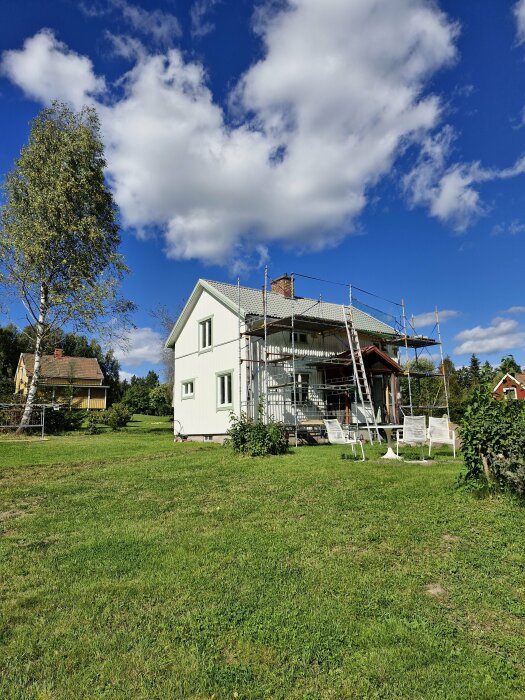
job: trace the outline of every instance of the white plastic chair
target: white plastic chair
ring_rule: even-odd
[[[403,422],[403,430],[397,432],[396,451],[397,456],[399,456],[399,444],[420,444],[422,452],[422,459],[424,458],[423,447],[427,441],[426,416],[405,416]],[[403,435],[399,435],[401,431]]]
[[[356,431],[344,430],[337,419],[323,420],[327,433],[329,444],[346,445],[351,445],[353,456],[356,457],[355,445],[360,444],[362,455],[362,461],[365,461],[364,451],[362,442],[358,438]]]
[[[442,444],[447,444],[453,446],[453,456],[456,457],[456,449],[455,444],[456,440],[455,435],[455,431],[450,429],[449,424],[448,416],[443,416],[442,418],[432,417],[429,418],[428,436],[429,444],[429,456],[430,456],[433,443]]]

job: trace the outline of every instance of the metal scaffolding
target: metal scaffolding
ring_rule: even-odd
[[[412,383],[416,374],[412,367],[417,367],[418,351],[439,345],[441,361],[439,371],[444,387],[444,407],[448,415],[448,394],[437,308],[436,316],[437,339],[409,332],[404,302],[383,301],[396,305],[397,315],[391,315],[359,302],[352,294],[352,286],[348,284],[349,304],[341,304],[340,320],[324,316],[325,298],[307,300],[295,295],[296,277],[308,277],[294,272],[290,277],[292,293],[279,299],[281,314],[272,313],[268,301],[277,293],[268,291],[268,269],[265,267],[261,298],[261,314],[245,314],[243,325],[239,320],[239,388],[241,387],[242,367],[246,366],[246,391],[240,402],[240,409],[255,420],[262,415],[266,422],[273,419],[286,424],[297,445],[301,434],[322,426],[323,419],[336,417],[343,425],[355,425],[368,431],[378,424],[398,423],[406,411],[411,415],[420,408],[412,405]],[[347,326],[355,308],[376,318],[381,314],[389,317],[391,333],[356,328],[354,337]],[[370,356],[375,352],[383,362],[392,361],[392,370],[374,373],[372,369],[362,371],[369,392],[363,391],[355,361],[361,353],[361,344]],[[398,400],[398,377],[407,377],[410,406],[402,407]],[[377,384],[384,393],[379,406],[372,405],[372,382],[381,374],[385,376]],[[401,347],[405,349],[405,369],[399,367]],[[241,290],[238,282],[238,313],[241,320]],[[415,352],[415,360],[410,360],[409,351]],[[390,383],[384,379],[390,373]],[[396,363],[400,371],[394,371]]]

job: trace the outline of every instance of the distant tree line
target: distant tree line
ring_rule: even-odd
[[[108,406],[121,402],[133,413],[152,415],[169,415],[171,411],[171,398],[169,386],[161,383],[157,374],[151,370],[144,378],[133,376],[130,381],[120,379],[120,365],[112,350],[104,352],[100,344],[94,339],[89,339],[85,336],[55,330],[45,338],[44,354],[52,354],[55,348],[61,348],[65,356],[97,358],[104,376],[104,382],[108,387]],[[13,323],[0,328],[0,402],[12,402],[14,397],[16,370],[21,353],[32,353],[34,348],[34,329],[28,326],[19,331]]]
[[[493,389],[501,377],[508,373],[514,376],[522,371],[512,354],[503,357],[499,366],[494,367],[487,361],[482,364],[477,356],[473,354],[468,365],[456,367],[450,358],[444,358],[444,366],[448,392],[450,415],[451,420],[458,422],[463,418],[466,408],[477,389],[482,388],[488,388]],[[445,401],[441,364],[437,364],[430,358],[420,357],[417,361],[413,361],[404,366],[409,367],[411,372],[410,393],[407,378],[403,377],[400,382],[401,396],[401,402],[403,406],[409,406],[411,393],[413,412],[438,415]]]

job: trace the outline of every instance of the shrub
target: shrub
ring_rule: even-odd
[[[251,419],[243,412],[240,417],[231,414],[227,442],[237,454],[246,454],[253,457],[259,456],[285,454],[288,450],[288,441],[284,425],[273,421],[265,423],[260,418],[256,421]]]
[[[45,432],[49,434],[55,434],[65,432],[80,430],[86,418],[86,412],[81,410],[73,410],[63,407],[56,409],[47,409],[45,413]]]
[[[149,391],[149,411],[151,415],[160,416],[169,416],[173,411],[171,404],[171,399],[169,393],[169,388],[167,384],[160,384]]]
[[[486,389],[478,389],[474,393],[466,408],[461,427],[461,439],[465,465],[465,470],[459,479],[464,482],[474,481],[483,482],[523,495],[525,491],[525,401],[497,400]]]
[[[89,412],[86,420],[87,424],[87,433],[92,435],[100,433],[101,430],[100,425],[101,420],[99,415],[95,412]]]
[[[125,427],[131,418],[132,414],[126,405],[122,403],[114,403],[111,408],[105,411],[102,417],[104,424],[108,425],[113,430],[117,430],[123,427]]]

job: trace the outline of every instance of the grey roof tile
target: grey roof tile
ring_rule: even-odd
[[[267,292],[268,316],[275,318],[285,318],[291,316],[293,303],[294,307],[294,315],[305,316],[314,319],[333,321],[339,323],[343,320],[341,306],[342,305],[308,298],[296,298],[292,300],[274,292]],[[353,306],[353,317],[355,326],[358,331],[391,335],[397,335],[393,327]],[[262,290],[240,286],[240,301],[241,309],[247,314],[260,316],[264,315]],[[203,280],[226,297],[237,306],[238,303],[238,289],[237,285],[207,280]]]

